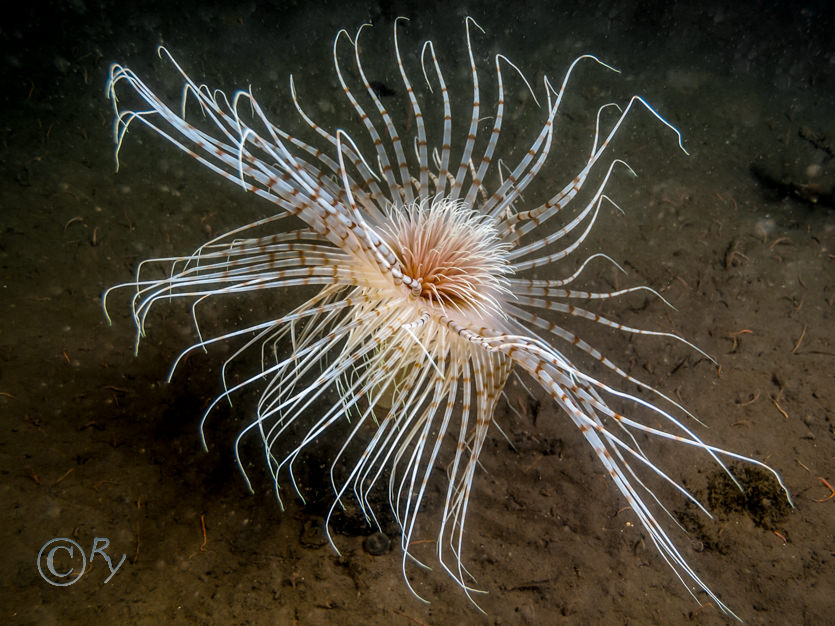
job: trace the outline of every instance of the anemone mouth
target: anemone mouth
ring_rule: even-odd
[[[421,287],[413,295],[423,302],[438,308],[445,313],[452,310],[481,319],[498,315],[503,317],[501,300],[508,292],[506,277],[513,273],[506,254],[509,247],[501,241],[495,220],[474,209],[464,202],[439,196],[432,199],[390,208],[383,236],[402,266],[403,271]]]

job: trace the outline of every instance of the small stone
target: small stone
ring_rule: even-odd
[[[391,543],[387,535],[381,532],[378,532],[366,537],[363,542],[363,547],[366,552],[374,556],[380,556],[386,554],[390,549]]]

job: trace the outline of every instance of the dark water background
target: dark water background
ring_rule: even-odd
[[[640,174],[611,183],[624,215],[610,210],[587,245],[588,253],[604,250],[631,272],[627,284],[646,284],[663,292],[678,312],[638,299],[607,304],[616,319],[647,328],[679,331],[719,360],[721,372],[668,341],[617,336],[580,326],[607,355],[684,402],[711,427],[699,432],[710,442],[764,460],[780,471],[797,500],[797,510],[787,513],[767,481],[751,475],[752,498],[742,503],[724,500],[712,466],[677,449],[660,451],[687,486],[717,507],[716,521],[694,518],[680,500],[671,505],[692,533],[677,539],[696,570],[748,624],[829,624],[833,607],[833,501],[823,480],[835,485],[833,306],[835,302],[835,161],[835,23],[830,3],[547,3],[250,3],[222,9],[194,2],[99,5],[81,2],[27,3],[2,17],[2,144],[0,148],[0,461],[2,499],[0,605],[6,624],[127,623],[270,624],[726,624],[714,607],[699,608],[645,539],[578,433],[556,409],[511,384],[508,400],[524,407],[520,417],[501,405],[497,416],[517,451],[495,431],[488,440],[471,504],[466,562],[487,594],[479,614],[441,572],[415,573],[414,584],[433,604],[418,603],[402,583],[398,550],[374,557],[363,546],[363,530],[346,523],[337,529],[341,558],[323,543],[317,529],[317,468],[308,468],[313,506],[303,507],[288,494],[283,514],[263,477],[249,496],[232,459],[232,440],[248,417],[226,410],[208,422],[209,454],[201,451],[197,431],[202,410],[218,391],[218,366],[224,354],[194,355],[168,386],[163,381],[172,358],[194,338],[186,310],[162,305],[149,322],[150,335],[135,359],[126,292],[111,301],[114,328],[106,327],[99,298],[104,287],[130,280],[138,260],[188,252],[211,236],[270,213],[270,207],[206,171],[148,132],[131,132],[122,155],[122,172],[113,173],[112,114],[103,90],[110,62],[126,63],[171,99],[179,96],[179,79],[156,56],[156,45],[165,44],[198,80],[229,91],[249,85],[278,124],[298,128],[286,77],[292,72],[308,109],[318,120],[343,119],[330,56],[333,34],[371,20],[375,29],[364,33],[366,68],[397,89],[390,38],[392,18],[407,15],[402,52],[413,56],[424,38],[435,40],[461,117],[466,117],[470,87],[464,55],[464,15],[472,15],[486,31],[473,39],[489,76],[490,56],[501,50],[537,82],[545,72],[556,81],[577,54],[592,52],[623,71],[620,76],[589,68],[576,80],[544,186],[569,181],[588,147],[590,110],[641,93],[682,130],[690,157],[647,115],[635,115],[612,149]],[[88,553],[96,537],[107,537],[113,559],[127,558],[112,580],[100,555],[72,587],[52,587],[42,580],[35,565],[39,549],[52,537],[73,537]],[[237,302],[205,313],[216,328],[231,328],[250,304]],[[535,112],[517,83],[507,111],[520,128]],[[262,470],[252,454],[252,475]]]

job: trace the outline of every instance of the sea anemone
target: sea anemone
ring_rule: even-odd
[[[410,547],[428,486],[440,464],[447,479],[436,544],[438,562],[471,599],[476,589],[463,561],[465,522],[478,461],[509,376],[514,372],[536,382],[579,428],[665,561],[689,590],[692,584],[726,612],[731,613],[688,564],[661,522],[675,520],[645,482],[652,477],[672,486],[709,516],[707,509],[646,455],[637,438],[671,440],[703,451],[724,468],[721,456],[767,467],[758,461],[706,444],[672,413],[690,415],[678,402],[630,374],[586,340],[565,327],[565,319],[582,318],[629,335],[653,335],[677,340],[711,361],[711,357],[676,334],[628,327],[571,302],[612,299],[643,290],[666,303],[660,294],[644,285],[599,293],[572,288],[591,262],[618,265],[605,254],[593,254],[552,278],[535,278],[534,268],[564,268],[587,239],[608,197],[603,193],[612,173],[633,171],[619,158],[602,165],[610,143],[633,109],[647,110],[684,150],[679,131],[638,95],[622,107],[610,103],[597,110],[590,150],[582,168],[560,189],[543,195],[532,183],[547,166],[554,142],[554,129],[569,78],[581,62],[612,68],[590,54],[575,58],[557,89],[546,77],[540,102],[519,68],[500,53],[492,59],[497,101],[485,119],[471,34],[478,25],[468,17],[465,26],[473,99],[465,133],[453,138],[452,102],[433,43],[425,42],[419,56],[426,93],[417,94],[402,61],[395,21],[394,50],[408,122],[407,138],[384,106],[380,86],[365,75],[357,36],[340,31],[333,42],[333,63],[345,97],[362,122],[368,138],[354,138],[345,130],[317,123],[303,110],[291,76],[292,102],[310,131],[307,138],[291,135],[268,120],[250,88],[231,95],[195,83],[164,48],[159,48],[184,78],[181,107],[175,112],[128,67],[112,65],[107,90],[115,110],[116,160],[128,129],[140,122],[218,174],[278,206],[278,213],[210,240],[189,255],[142,262],[134,281],[108,289],[131,286],[138,347],[152,305],[178,297],[190,300],[199,341],[180,354],[171,370],[191,351],[220,342],[239,342],[222,367],[224,391],[209,405],[199,429],[216,406],[244,388],[261,385],[254,418],[237,437],[234,454],[249,486],[239,451],[244,437],[258,436],[277,493],[285,472],[298,494],[294,464],[309,444],[328,435],[336,423],[350,423],[331,460],[330,479],[334,494],[328,517],[353,496],[369,524],[380,526],[368,495],[379,482],[387,484],[388,503],[400,528],[404,579],[408,559],[420,563]],[[197,321],[196,305],[216,296],[314,285],[316,293],[301,305],[211,338],[202,337]],[[505,73],[511,73],[540,106],[541,121],[510,165],[513,146],[504,146]],[[227,383],[229,365],[251,351],[260,354],[260,369],[233,384]],[[620,389],[572,362],[572,354],[589,356],[633,392]],[[148,278],[148,263],[168,268],[163,278]],[[345,49],[350,49],[354,69],[346,70],[340,60]],[[591,172],[598,171],[595,189],[584,188]]]

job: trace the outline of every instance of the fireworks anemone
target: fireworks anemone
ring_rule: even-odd
[[[465,24],[473,98],[466,135],[453,140],[452,103],[433,43],[425,42],[419,56],[427,93],[416,94],[402,61],[395,21],[393,50],[403,88],[408,95],[409,137],[404,138],[364,70],[357,36],[340,30],[333,43],[334,67],[345,97],[362,122],[372,148],[364,153],[346,130],[321,127],[303,110],[291,76],[292,100],[311,137],[294,136],[269,121],[250,89],[231,96],[195,83],[165,49],[159,49],[184,78],[181,108],[175,112],[128,67],[112,65],[107,90],[115,110],[116,160],[128,129],[140,122],[213,171],[279,207],[277,213],[210,240],[189,255],[142,262],[130,286],[138,346],[151,307],[162,300],[190,299],[199,340],[179,357],[219,342],[238,342],[222,368],[224,391],[208,407],[199,430],[216,405],[247,387],[261,385],[254,418],[238,436],[234,452],[248,485],[240,454],[241,441],[250,434],[259,438],[277,493],[285,472],[298,494],[294,464],[304,449],[336,423],[351,423],[331,462],[330,481],[335,495],[328,516],[352,496],[370,524],[380,526],[368,495],[376,484],[387,484],[388,502],[400,528],[404,579],[408,560],[419,563],[410,546],[426,491],[437,465],[445,466],[447,480],[436,545],[438,562],[471,599],[476,588],[462,561],[464,529],[477,463],[510,373],[525,373],[553,399],[585,437],[666,562],[689,590],[692,584],[724,611],[731,613],[687,563],[661,522],[674,520],[645,482],[647,475],[671,486],[709,515],[708,510],[646,455],[635,436],[673,441],[703,451],[723,467],[721,457],[739,459],[770,469],[759,462],[705,443],[672,413],[690,414],[670,397],[626,372],[587,341],[552,320],[556,316],[583,318],[627,334],[667,336],[711,358],[678,335],[623,325],[570,302],[617,298],[642,289],[663,300],[655,290],[640,286],[602,293],[569,289],[590,263],[615,263],[604,254],[593,254],[561,278],[533,278],[533,268],[561,267],[588,237],[606,200],[604,189],[615,168],[633,171],[618,158],[600,166],[611,140],[633,109],[644,108],[683,146],[680,133],[638,95],[622,107],[611,103],[598,109],[591,149],[582,169],[557,192],[535,200],[532,184],[547,163],[554,140],[554,126],[570,76],[581,61],[614,69],[587,54],[571,63],[558,89],[544,79],[541,126],[514,166],[499,158],[505,109],[504,72],[512,72],[537,99],[521,71],[503,55],[493,57],[497,99],[490,118],[482,118],[480,83],[470,34],[478,25],[468,17]],[[315,296],[279,316],[205,339],[197,322],[196,305],[215,296],[315,285]],[[574,363],[563,351],[584,353],[615,374],[616,379],[656,399],[651,401],[609,384]],[[261,368],[231,385],[227,381],[227,368],[247,353],[260,351]],[[600,170],[602,181],[594,190],[583,189],[592,170]],[[148,264],[167,267],[165,278],[148,278]],[[350,49],[354,70],[343,70],[342,50]],[[443,117],[437,125],[425,122],[424,110]],[[613,399],[632,408],[624,414],[612,409]],[[188,107],[200,109],[194,120],[185,120]],[[139,103],[128,108],[117,93]],[[669,429],[648,425],[648,415]],[[590,197],[575,208],[581,190]]]

